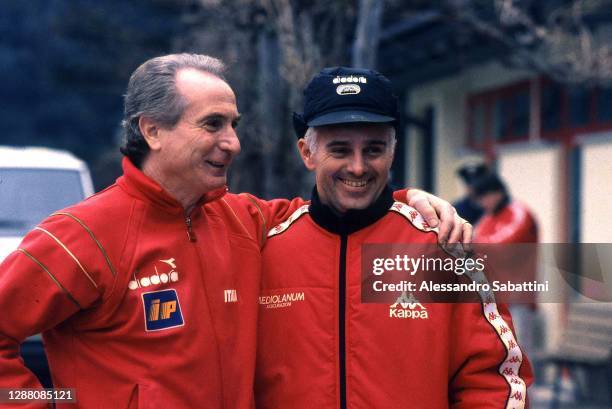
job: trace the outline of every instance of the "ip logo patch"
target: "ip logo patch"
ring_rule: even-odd
[[[156,331],[185,325],[183,319],[177,292],[173,289],[164,290],[144,293],[142,295],[146,327],[146,331]]]

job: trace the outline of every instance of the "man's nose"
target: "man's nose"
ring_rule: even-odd
[[[363,155],[359,152],[352,156],[349,163],[347,170],[352,174],[356,176],[361,176],[365,173],[366,169],[366,164]]]
[[[236,131],[233,127],[229,127],[224,133],[219,143],[219,146],[222,150],[227,151],[236,156],[241,151],[241,147],[239,139]]]

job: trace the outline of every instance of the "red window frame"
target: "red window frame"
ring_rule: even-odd
[[[466,126],[466,145],[472,149],[492,153],[495,146],[522,141],[527,141],[529,137],[529,125],[525,134],[515,132],[514,113],[510,112],[512,118],[510,122],[511,134],[501,136],[498,140],[495,136],[495,110],[498,103],[506,98],[511,98],[522,92],[528,92],[530,108],[528,114],[528,124],[530,124],[533,111],[531,107],[535,102],[531,92],[531,80],[524,80],[506,86],[469,95],[467,99]],[[542,115],[542,105],[538,106],[540,130],[539,131],[540,139],[548,141],[564,141],[572,144],[575,135],[593,133],[612,129],[612,118],[605,121],[598,120],[599,108],[598,106],[600,87],[593,87],[588,90],[588,119],[585,125],[571,125],[571,98],[568,84],[558,84],[560,88],[560,101],[559,124],[558,128],[553,130],[545,130]],[[484,108],[483,139],[477,142],[474,133],[475,125],[473,121],[476,108],[480,103]],[[543,103],[545,89],[556,84],[551,79],[542,76],[536,79],[539,83],[539,104]]]
[[[508,124],[509,132],[507,133],[502,130],[498,139],[495,135],[495,117],[498,104],[505,100],[510,100],[521,93],[526,93],[531,107],[532,101],[531,102],[530,84],[530,80],[524,80],[510,85],[470,95],[467,100],[467,145],[471,148],[477,150],[487,150],[496,144],[503,144],[529,140],[529,117],[532,109],[528,109],[527,127],[524,133],[519,133],[516,128],[516,114],[514,110],[514,106],[510,104],[507,111],[501,114],[510,117]],[[475,124],[473,122],[475,109],[481,103],[484,107],[484,136],[483,141],[476,141],[474,135]]]

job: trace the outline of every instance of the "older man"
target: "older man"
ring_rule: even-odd
[[[265,228],[302,204],[303,200],[264,202],[250,196],[226,194],[226,171],[241,147],[235,130],[239,117],[234,93],[223,77],[223,63],[204,55],[179,54],[150,59],[131,75],[125,99],[124,125],[127,141],[124,149],[123,174],[113,186],[74,206],[51,215],[25,237],[18,250],[12,253],[0,266],[0,388],[40,388],[37,378],[25,368],[18,354],[19,344],[28,336],[42,331],[55,388],[74,388],[79,408],[250,408],[253,404],[252,386],[255,360],[257,298],[260,282],[260,248]],[[31,407],[43,406],[42,402],[29,401]],[[417,191],[416,200],[425,201]]]
[[[388,79],[374,71],[339,67],[327,69],[316,75],[305,90],[304,114],[296,116],[297,145],[305,166],[315,173],[316,181],[310,205],[303,205],[286,221],[271,229],[264,251],[256,377],[256,398],[259,408],[285,408],[408,408],[413,409],[472,408],[524,408],[526,399],[525,376],[530,377],[530,371],[512,334],[506,309],[493,303],[421,304],[410,294],[403,293],[393,305],[361,303],[363,243],[414,243],[436,245],[436,234],[411,207],[395,201],[387,184],[394,152],[398,107]]]
[[[222,76],[223,64],[214,58],[195,55],[174,55],[149,60],[132,74],[125,99],[125,124],[127,135],[122,177],[111,187],[72,207],[53,214],[32,231],[0,267],[0,387],[40,387],[35,377],[24,367],[16,350],[26,336],[42,331],[55,387],[74,388],[79,408],[181,407],[248,408],[252,403],[251,387],[254,361],[256,310],[250,306],[259,285],[260,257],[259,229],[248,209],[249,198],[226,194],[226,172],[240,146],[235,130],[239,117],[233,92]]]

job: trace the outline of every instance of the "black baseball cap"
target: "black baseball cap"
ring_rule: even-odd
[[[374,70],[343,67],[333,67],[324,69],[311,80],[304,91],[304,103],[303,114],[293,113],[294,128],[299,139],[303,137],[308,127],[315,126],[360,122],[371,123],[389,123],[398,129],[399,125],[399,102],[393,91],[391,83],[386,77]]]
[[[466,185],[471,186],[475,184],[479,179],[489,174],[490,172],[489,168],[485,163],[478,163],[466,164],[458,169],[457,173],[462,179]]]
[[[489,173],[476,179],[472,185],[474,193],[476,197],[480,197],[488,193],[495,192],[507,192],[505,185],[499,176],[495,173]]]

